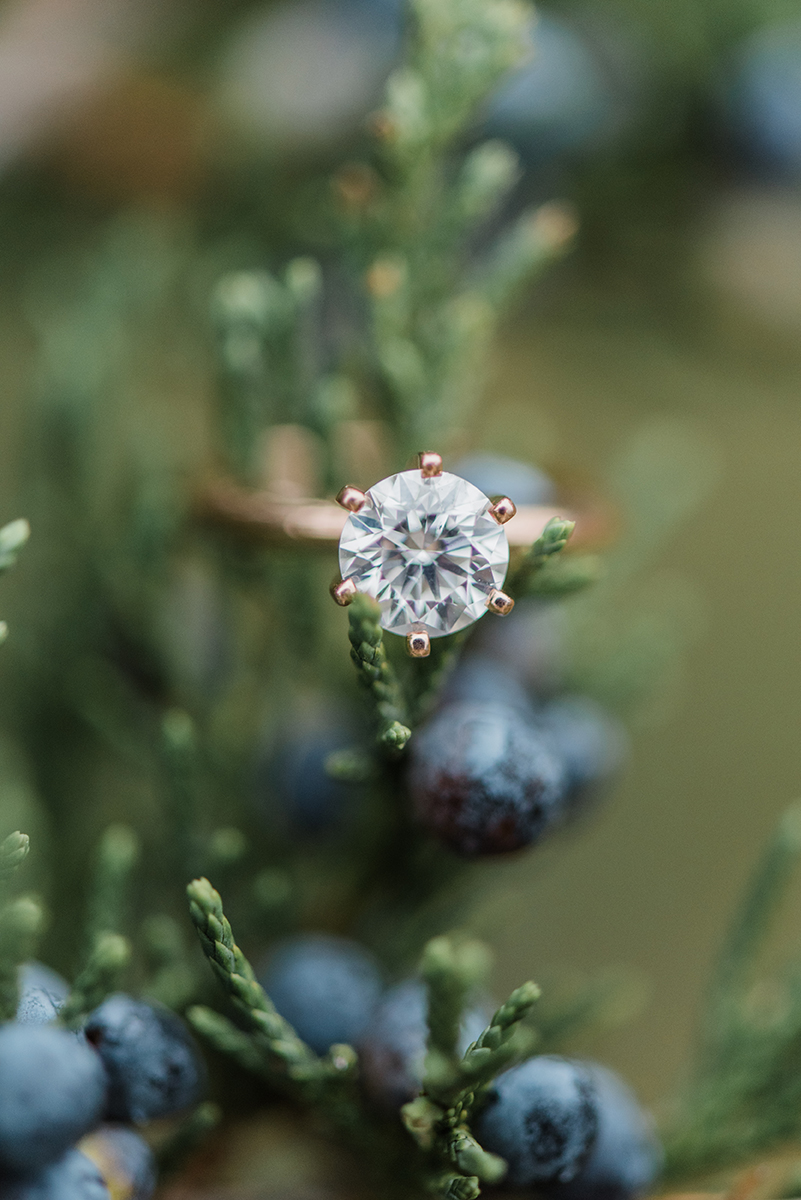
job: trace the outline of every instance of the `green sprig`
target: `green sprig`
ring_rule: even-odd
[[[801,855],[801,807],[797,803],[785,812],[757,868],[727,937],[710,993],[703,1026],[697,1067],[665,1130],[665,1178],[674,1184],[766,1155],[801,1135],[801,967],[797,963],[773,984],[782,1003],[773,1009],[755,1006],[749,995],[755,966],[773,917]]]
[[[530,577],[525,591],[525,595],[546,598],[554,598],[564,597],[583,590],[599,581],[603,576],[602,560],[596,555],[571,556],[566,558],[559,557],[546,560]]]
[[[90,896],[87,935],[91,946],[102,932],[120,932],[123,927],[128,896],[128,884],[139,857],[140,847],[138,837],[130,827],[122,824],[108,826],[101,839],[97,851],[93,883]]]
[[[78,976],[60,1014],[60,1020],[69,1027],[75,1027],[117,987],[131,956],[131,947],[127,939],[118,934],[106,932],[98,935],[91,950],[87,964]]]
[[[253,1041],[271,1075],[298,1084],[319,1082],[326,1074],[322,1061],[297,1035],[291,1025],[280,1016],[257,980],[250,964],[234,940],[230,924],[224,914],[221,898],[207,879],[193,880],[187,889],[190,905],[190,913],[207,960],[237,1009],[246,1016],[251,1027]]]
[[[514,572],[506,582],[505,590],[516,599],[536,591],[538,579],[548,568],[552,569],[553,557],[561,554],[574,532],[576,522],[560,517],[554,517],[548,521],[540,536],[530,547]]]
[[[224,1016],[206,1006],[196,1005],[189,1008],[185,1014],[187,1020],[199,1035],[218,1051],[235,1061],[244,1069],[271,1082],[275,1082],[275,1074],[267,1062],[261,1049],[254,1040],[251,1034],[240,1029]]]
[[[19,553],[30,538],[30,525],[26,519],[17,519],[0,528],[0,573],[10,569],[16,562]]]
[[[447,1200],[475,1200],[480,1194],[480,1182],[477,1176],[468,1176],[450,1173],[439,1178],[435,1183],[432,1189],[436,1195],[440,1196]]]
[[[406,723],[406,706],[401,687],[393,668],[388,661],[383,643],[383,634],[380,624],[380,607],[372,598],[358,593],[349,606],[349,637],[351,644],[351,657],[359,672],[360,679],[373,698],[378,720],[378,742],[385,747],[398,752],[405,748],[411,736],[411,732]]]
[[[540,996],[540,989],[532,982],[526,982],[514,991],[504,1005],[496,1011],[489,1025],[465,1054],[454,1071],[443,1069],[439,1079],[430,1068],[426,1089],[436,1102],[451,1107],[458,1103],[464,1103],[468,1114],[473,1103],[466,1098],[489,1082],[508,1065],[518,1052],[515,1036],[520,1022],[530,1010]]]
[[[197,992],[197,974],[193,963],[189,963],[182,927],[168,914],[155,914],[146,919],[141,925],[141,939],[151,976],[143,989],[143,995],[177,1011],[181,1011]]]
[[[500,1182],[506,1175],[508,1168],[504,1159],[482,1148],[476,1139],[462,1126],[453,1131],[448,1142],[448,1151],[450,1159],[463,1175],[477,1177],[481,1182],[494,1185]]]
[[[25,896],[15,899],[0,912],[0,1020],[11,1020],[15,1015],[19,998],[18,968],[21,964],[32,957],[44,924],[44,914],[40,903],[32,897]]]
[[[0,845],[0,881],[10,878],[21,865],[28,855],[30,847],[30,840],[27,834],[17,831],[8,835]]]
[[[430,940],[424,950],[421,963],[421,973],[426,983],[428,992],[428,1062],[435,1077],[449,1068],[454,1069],[458,1067],[457,1047],[462,1016],[469,994],[485,980],[490,964],[490,956],[486,947],[479,941],[438,936]]]

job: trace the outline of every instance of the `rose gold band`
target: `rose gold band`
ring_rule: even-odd
[[[219,481],[204,488],[198,497],[195,513],[203,523],[219,526],[257,543],[276,546],[302,544],[310,549],[330,550],[336,548],[349,513],[333,500],[285,499],[271,492],[249,491],[226,481]],[[608,541],[614,521],[609,510],[595,503],[587,506],[569,503],[569,499],[563,507],[518,505],[515,517],[505,526],[511,548],[527,548],[538,538],[548,520],[556,516],[576,520],[576,528],[570,545],[586,547]]]

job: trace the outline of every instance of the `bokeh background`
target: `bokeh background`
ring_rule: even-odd
[[[512,206],[557,197],[575,204],[582,226],[575,252],[522,299],[495,352],[492,382],[466,443],[579,472],[614,496],[620,458],[642,446],[665,446],[679,465],[664,486],[688,497],[688,516],[656,551],[655,589],[681,596],[682,648],[657,699],[634,713],[631,765],[609,802],[581,827],[510,863],[478,868],[481,899],[473,925],[496,947],[498,992],[557,967],[580,971],[624,965],[643,980],[643,1003],[627,1024],[595,1041],[594,1053],[622,1070],[649,1101],[662,1096],[680,1075],[710,964],[733,903],[776,816],[801,791],[801,558],[801,6],[788,0],[673,0],[659,5],[639,0],[564,1],[540,7],[534,55],[478,118],[475,133],[511,139],[525,166]],[[329,250],[316,203],[329,172],[357,152],[384,79],[399,51],[403,18],[396,0],[304,0],[267,4],[228,0],[4,0],[0,22],[0,518],[21,516],[36,470],[27,448],[28,409],[42,379],[41,329],[53,306],[78,293],[97,246],[112,241],[130,258],[141,244],[166,273],[191,260],[191,286],[140,330],[139,350],[125,377],[108,381],[115,445],[135,446],[140,462],[167,461],[190,477],[208,455],[208,394],[213,381],[205,320],[208,292],[222,268],[256,266],[306,247]],[[24,640],[27,594],[23,562],[3,593],[14,636]],[[91,372],[93,340],[114,338],[114,324],[96,313],[81,352]],[[779,935],[786,945],[801,940],[798,894]],[[61,585],[56,565],[35,601],[43,609]],[[106,449],[95,464],[99,478],[114,477],[117,452]],[[54,338],[48,369],[64,350]]]

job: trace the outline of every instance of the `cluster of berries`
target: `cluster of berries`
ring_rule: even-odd
[[[491,655],[480,650],[466,655],[445,688],[438,709],[417,729],[410,745],[409,788],[416,821],[461,855],[478,856],[515,850],[537,842],[545,832],[575,816],[619,769],[627,754],[628,736],[619,721],[586,696],[564,694],[540,699],[525,683],[520,663],[512,664],[497,656],[493,645]],[[281,817],[296,835],[313,836],[338,828],[352,809],[354,787],[328,775],[326,765],[333,753],[347,747],[353,736],[349,728],[321,720],[283,737],[280,752],[259,765],[257,803],[271,820],[277,815],[266,801],[270,793],[268,776],[278,788]],[[526,641],[531,625],[544,624],[540,610],[523,611],[508,618],[505,638]]]
[[[508,1162],[506,1185],[537,1190],[553,1200],[627,1200],[647,1190],[657,1175],[662,1155],[648,1119],[627,1087],[611,1072],[596,1064],[542,1054],[502,1073],[491,1088],[473,1129],[482,1145]],[[419,1093],[422,1081],[427,1035],[427,993],[422,981],[412,977],[384,991],[380,969],[370,954],[357,943],[324,935],[303,935],[285,942],[272,957],[260,979],[281,1013],[319,1054],[325,1053],[333,1042],[350,1042],[359,1048],[363,1085],[371,1100],[387,1109],[396,1109]],[[463,1017],[460,1048],[464,1052],[487,1025],[492,1008],[478,999]]]
[[[107,998],[75,1032],[56,1023],[69,989],[63,978],[36,962],[21,967],[21,993],[16,1019],[0,1027],[0,1194],[7,1200],[109,1200],[113,1196],[125,1196],[127,1200],[150,1200],[156,1185],[155,1161],[148,1144],[131,1126],[181,1111],[195,1101],[204,1083],[202,1060],[179,1018],[167,1010],[120,994]]]

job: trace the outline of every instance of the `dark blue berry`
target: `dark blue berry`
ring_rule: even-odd
[[[69,994],[69,986],[65,980],[54,971],[35,960],[22,965],[19,969],[19,983],[20,993],[16,1017],[17,1022],[21,1024],[45,1024],[55,1019],[59,1010]]]
[[[801,24],[797,20],[786,24],[771,25],[758,29],[739,48],[734,57],[724,98],[725,116],[733,139],[757,174],[797,180],[801,175]]]
[[[640,1107],[633,1093],[614,1073],[597,1064],[585,1062],[584,1066],[590,1076],[596,1094],[597,1131],[594,1143],[584,1165],[571,1182],[547,1189],[554,1200],[628,1200],[649,1190],[658,1176],[662,1162],[662,1151],[654,1132],[652,1123]]]
[[[514,1187],[541,1187],[558,1182],[564,1184],[576,1178],[588,1159],[598,1131],[597,1095],[591,1075],[583,1065],[557,1056],[540,1056],[528,1060],[499,1076],[492,1088],[488,1102],[475,1123],[475,1133],[483,1147],[504,1158],[509,1166],[505,1182]]]
[[[278,747],[269,747],[257,765],[254,784],[254,797],[257,808],[271,824],[283,825],[293,834],[314,836],[338,828],[345,820],[355,794],[354,786],[331,777],[326,770],[326,762],[330,755],[352,746],[353,738],[348,728],[323,721],[300,722],[278,739]]]
[[[40,1025],[11,1023],[0,1027],[0,1173],[28,1173],[42,1169],[58,1159],[81,1137],[94,1127],[101,1117],[106,1094],[106,1078],[101,1062],[91,1048],[66,1030]]]
[[[462,855],[481,855],[515,850],[538,840],[559,814],[566,786],[564,765],[549,735],[513,707],[497,704],[457,703],[445,706],[418,731],[411,744],[410,789],[416,815],[421,824]]]
[[[608,79],[593,49],[576,30],[554,16],[542,16],[537,22],[535,38],[536,54],[511,74],[489,101],[484,133],[510,141],[526,163],[539,166],[555,158],[596,144],[609,133],[617,115]]]
[[[590,698],[579,696],[562,696],[543,705],[537,715],[537,720],[550,734],[565,764],[569,791],[577,798],[593,785],[601,784],[615,774],[622,766],[628,751],[628,737],[623,725]]]
[[[4,1182],[2,1192],[3,1200],[110,1200],[109,1190],[97,1166],[79,1150],[73,1149],[52,1165],[30,1179]]]
[[[533,465],[500,455],[488,453],[476,453],[462,458],[453,468],[453,473],[467,480],[489,497],[506,496],[512,499],[516,505],[549,505],[555,500],[556,491],[553,481]]]
[[[105,1067],[109,1082],[106,1117],[111,1120],[140,1122],[171,1114],[187,1107],[197,1099],[204,1081],[203,1065],[195,1045],[179,1018],[168,1010],[121,994],[110,997],[91,1014],[86,1023],[85,1032]]]
[[[352,1043],[358,1039],[369,1021],[381,995],[382,983],[379,967],[371,954],[356,942],[324,934],[310,934],[292,938],[278,947],[260,977],[260,981],[282,1016],[291,1023],[300,1037],[318,1053],[323,1054],[335,1043]]]
[[[520,679],[508,665],[483,654],[471,654],[463,657],[444,685],[442,696],[443,707],[453,702],[488,704],[499,704],[516,708],[531,718],[535,712],[527,690]]]
[[[127,1200],[150,1200],[155,1190],[157,1179],[155,1158],[148,1144],[133,1130],[121,1125],[104,1125],[80,1143],[82,1151],[92,1159],[111,1188],[114,1196],[121,1195]]]
[[[398,984],[386,992],[358,1046],[363,1083],[370,1096],[386,1107],[398,1108],[418,1094],[422,1082],[428,1033],[427,1024],[428,1000],[425,986],[419,979],[409,979]],[[475,1003],[463,1016],[459,1049],[463,1052],[475,1041],[487,1026],[490,1014],[489,1008]]]

